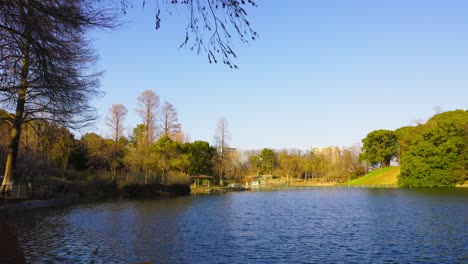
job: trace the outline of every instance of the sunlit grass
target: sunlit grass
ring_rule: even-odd
[[[400,167],[399,166],[395,167],[389,167],[377,169],[371,172],[364,176],[347,182],[346,184],[354,186],[387,186],[385,185],[392,186],[396,186],[398,181],[397,177],[400,173]]]

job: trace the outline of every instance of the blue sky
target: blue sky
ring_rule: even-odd
[[[217,121],[222,116],[227,118],[232,139],[230,145],[239,149],[284,148],[308,149],[312,146],[350,146],[358,142],[370,132],[377,129],[394,129],[427,119],[434,114],[434,106],[443,110],[468,109],[468,1],[406,1],[365,1],[257,0],[258,8],[249,8],[249,19],[261,38],[246,45],[234,41],[233,46],[239,58],[236,62],[240,69],[232,70],[222,64],[209,64],[205,55],[199,55],[179,46],[185,35],[185,18],[183,9],[176,10],[173,16],[163,16],[161,30],[154,31],[154,9],[149,5],[143,9],[137,4],[124,18],[128,23],[117,31],[93,32],[94,45],[100,56],[99,68],[105,71],[101,86],[106,96],[94,101],[102,120],[111,104],[121,103],[130,110],[125,122],[128,134],[141,120],[135,112],[137,97],[146,89],[154,90],[163,101],[169,101],[177,108],[182,129],[194,140],[212,141]],[[101,120],[91,130],[106,136],[107,129]]]

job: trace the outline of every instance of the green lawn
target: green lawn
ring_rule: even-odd
[[[400,172],[400,167],[398,166],[396,167],[389,167],[377,169],[371,172],[364,176],[350,181],[344,184],[355,186],[397,186],[397,177]]]

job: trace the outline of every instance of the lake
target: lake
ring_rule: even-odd
[[[235,192],[219,195],[176,197],[147,200],[124,200],[73,206],[63,209],[38,211],[14,218],[15,231],[29,263],[253,263],[468,263],[468,189],[354,189],[318,188],[320,189],[260,192]]]

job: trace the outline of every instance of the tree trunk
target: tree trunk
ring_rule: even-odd
[[[2,184],[0,188],[2,195],[4,195],[12,190],[14,181],[17,177],[16,173],[17,155],[18,157],[19,146],[24,115],[26,97],[28,85],[28,80],[30,61],[30,43],[31,35],[27,19],[30,14],[23,14],[25,25],[24,38],[25,40],[23,45],[22,54],[23,56],[22,61],[20,85],[18,89],[18,95],[16,109],[12,127],[10,131],[10,142],[8,146],[8,150],[6,163],[4,176]]]
[[[14,179],[16,179],[16,166],[20,140],[21,134],[21,130],[23,122],[25,101],[26,97],[27,81],[27,73],[29,69],[29,64],[28,52],[25,48],[25,56],[23,59],[21,83],[18,91],[18,95],[16,111],[14,118],[13,125],[10,131],[10,142],[8,146],[8,150],[4,177],[1,188],[2,195],[7,192],[11,192],[13,185]]]

